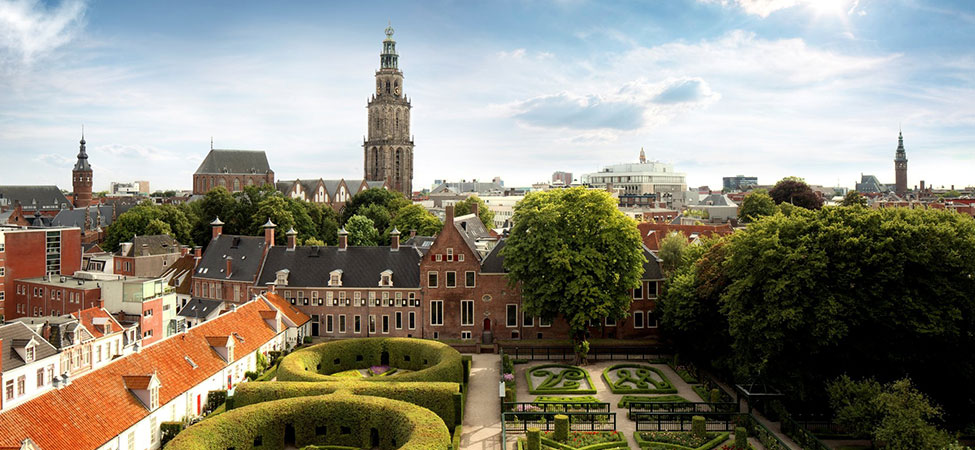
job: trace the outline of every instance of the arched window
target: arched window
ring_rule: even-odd
[[[395,114],[395,125],[394,129],[397,133],[399,131],[400,123],[400,112],[398,109]]]
[[[233,188],[234,192],[240,191],[241,190],[240,179],[235,177],[233,181]]]
[[[386,81],[385,86],[385,91],[388,95],[390,92],[390,85],[389,81]]]
[[[252,178],[247,178],[245,182],[246,185],[249,186],[253,186],[254,184],[254,182]]]
[[[221,176],[218,180],[218,185],[222,187],[226,188],[227,182],[226,184],[226,179],[222,177]]]

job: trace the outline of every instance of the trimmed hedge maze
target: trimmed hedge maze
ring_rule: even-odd
[[[361,448],[397,449],[406,450],[446,449],[450,442],[450,433],[441,419],[430,410],[402,401],[339,392],[331,395],[276,400],[234,409],[188,428],[175,437],[166,449],[217,449],[284,448],[287,444],[299,447],[311,445],[340,445]]]
[[[611,366],[604,370],[602,376],[614,394],[673,394],[677,392],[665,375],[660,370],[648,365],[623,363]]]
[[[222,450],[302,448],[365,448],[417,450],[446,450],[452,447],[451,429],[456,432],[462,422],[467,364],[456,350],[442,343],[419,339],[389,338],[363,338],[324,343],[294,352],[283,359],[278,368],[276,382],[254,382],[239,384],[233,397],[234,409],[205,420],[184,430],[166,446],[166,450]],[[392,375],[354,378],[332,375],[379,365],[405,370]]]
[[[545,364],[530,368],[525,372],[530,393],[535,395],[550,394],[595,394],[596,390],[588,373],[585,369],[574,366],[558,364]]]

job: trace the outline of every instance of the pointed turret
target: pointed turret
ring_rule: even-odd
[[[84,138],[84,131],[82,128],[82,136],[80,141],[79,152],[77,156],[77,160],[72,172],[74,196],[73,204],[75,208],[87,207],[91,204],[92,196],[92,170],[88,162],[88,156],[86,152],[86,142]]]
[[[639,157],[639,161],[641,164],[646,163],[646,158],[644,149],[641,147],[640,155]]]
[[[898,142],[898,146],[895,153],[895,194],[903,198],[907,192],[907,166],[908,160],[906,156],[906,151],[904,147],[902,132],[899,132]]]

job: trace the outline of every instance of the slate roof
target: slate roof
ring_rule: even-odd
[[[105,309],[96,307],[92,307],[72,314],[72,316],[77,317],[81,323],[96,339],[104,336],[104,324],[107,323],[111,325],[111,333],[120,332],[124,330],[120,323]]]
[[[343,181],[342,179],[334,179],[330,180],[322,180],[326,190],[329,196],[334,200],[340,186]],[[355,194],[355,191],[350,194]],[[348,189],[348,184],[346,184],[346,185]]]
[[[264,174],[271,171],[265,151],[261,150],[234,150],[212,149],[196,171],[195,174]]]
[[[61,189],[54,185],[6,185],[0,187],[0,198],[7,198],[12,206],[15,201],[19,201],[25,211],[31,211],[36,210],[38,206],[44,209],[60,209],[62,204],[67,208],[71,208],[71,204],[62,192]]]
[[[413,248],[401,245],[399,251],[391,251],[389,246],[348,247],[344,252],[335,247],[316,247],[304,246],[289,250],[285,247],[272,247],[269,251],[257,285],[262,286],[276,281],[276,272],[285,269],[289,270],[288,286],[307,287],[327,287],[331,271],[338,269],[342,270],[342,287],[367,288],[378,288],[382,271],[393,270],[393,283],[395,288],[418,288],[420,276],[419,271],[420,253]]]
[[[190,329],[185,333],[143,348],[140,352],[126,356],[75,380],[69,385],[57,390],[52,390],[0,415],[0,448],[12,447],[19,448],[22,441],[28,437],[44,450],[73,450],[98,448],[136,423],[148,416],[149,412],[140,400],[126,389],[125,377],[155,374],[160,383],[159,404],[165,405],[184,392],[210,378],[229,364],[206,342],[206,336],[229,336],[236,332],[244,339],[235,343],[237,360],[246,356],[277,335],[266,323],[259,312],[272,309],[262,301],[251,301],[226,314]],[[196,366],[192,367],[187,358],[191,359]]]
[[[360,179],[346,179],[345,182],[347,186],[353,195],[358,193],[362,190],[368,189],[369,187],[367,183],[364,187],[364,180]]]
[[[645,246],[642,246],[644,255],[648,261],[643,264],[644,271],[642,279],[651,280],[662,280],[665,278],[662,272],[661,264],[662,260],[660,259]]]
[[[439,185],[432,190],[430,194],[435,194],[445,192],[466,193],[470,192],[481,193],[497,192],[504,191],[503,187],[497,183],[491,182],[447,182]]]
[[[89,216],[92,224],[91,229],[101,227],[105,229],[113,223],[112,204],[102,204],[100,205],[93,205],[86,208],[79,208],[62,210],[52,219],[51,224],[54,226],[75,226],[84,228],[86,223],[85,216],[86,209],[89,210]],[[135,205],[123,203],[118,203],[115,212],[116,216],[120,215],[132,208]]]
[[[284,180],[275,182],[275,189],[279,192],[287,194],[293,186],[294,180],[289,181]]]
[[[223,301],[219,300],[215,300],[198,298],[194,298],[186,304],[177,314],[182,317],[201,319],[209,317],[214,312],[219,311],[223,304]]]
[[[0,369],[5,370],[10,370],[27,365],[13,347],[15,340],[21,342],[28,341],[33,337],[37,343],[35,350],[35,361],[57,354],[56,348],[34,332],[26,325],[20,322],[12,322],[0,327],[0,340],[2,340],[2,356],[0,356]],[[6,428],[0,424],[0,430],[5,430]],[[0,433],[1,436],[6,433]]]
[[[264,237],[229,235],[221,235],[211,240],[203,254],[195,273],[194,278],[253,282],[260,269],[265,248],[265,241]],[[229,279],[225,272],[226,268],[226,261],[228,257],[232,258],[232,272]]]
[[[401,246],[409,246],[413,247],[417,250],[424,256],[428,252],[432,245],[436,241],[436,237],[430,236],[422,236],[418,235],[407,239],[401,243]]]
[[[375,181],[369,181],[367,180],[366,182],[368,186],[368,188],[381,188],[386,185],[385,181],[381,180]]]
[[[506,240],[501,240],[482,261],[481,268],[481,273],[507,273],[503,266],[503,261],[504,259],[500,252],[506,246]]]
[[[476,240],[482,238],[488,238],[493,237],[477,216],[473,214],[469,214],[454,218],[454,225],[472,252],[480,257],[476,244]]]
[[[133,257],[142,256],[143,245],[145,245],[150,255],[154,255],[176,253],[179,251],[179,244],[173,237],[165,235],[157,235],[135,236],[132,240],[132,245],[125,254],[119,256]]]
[[[706,196],[699,201],[699,205],[708,206],[739,206],[730,199],[727,195],[718,193],[719,194],[711,194]]]

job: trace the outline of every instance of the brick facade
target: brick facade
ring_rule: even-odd
[[[253,174],[248,173],[240,174],[193,174],[193,195],[204,195],[217,186],[222,186],[232,193],[242,191],[244,187],[252,185],[259,186],[266,184],[274,185],[274,171],[268,171],[267,173]]]
[[[29,316],[55,316],[76,313],[85,309],[102,306],[101,295],[101,289],[93,282],[84,282],[81,286],[73,279],[68,279],[64,277],[53,277],[49,280],[39,279],[21,279],[13,282],[13,295],[7,309],[7,319]]]
[[[81,269],[82,253],[80,228],[34,229],[19,229],[0,229],[0,294],[0,316],[10,317],[3,304],[16,295],[15,280],[41,277],[48,274],[49,262],[53,273],[60,275],[71,275]],[[59,254],[59,258],[47,260],[49,234],[52,239],[52,250]]]

